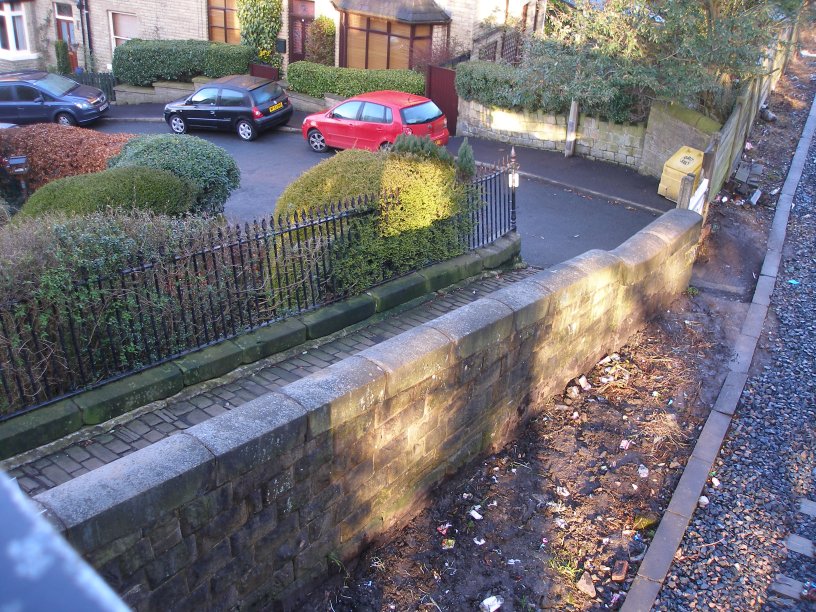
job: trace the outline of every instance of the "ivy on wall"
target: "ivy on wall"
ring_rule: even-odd
[[[282,63],[282,56],[275,51],[276,40],[282,27],[282,0],[238,0],[237,9],[241,32],[242,43],[255,49],[259,61],[281,68]]]

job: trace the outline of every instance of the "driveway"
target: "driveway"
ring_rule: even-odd
[[[609,250],[614,248],[655,219],[662,212],[674,204],[656,197],[657,182],[650,188],[649,180],[619,167],[583,160],[563,163],[544,151],[519,150],[522,176],[517,193],[517,210],[518,230],[522,237],[522,257],[528,264],[538,267],[548,267],[594,248]],[[262,134],[255,142],[243,142],[235,134],[198,131],[194,134],[222,147],[234,157],[242,173],[241,187],[233,192],[226,205],[225,215],[232,222],[241,223],[272,216],[276,200],[288,184],[305,171],[330,155],[313,153],[307,146],[301,135],[290,131],[273,130]],[[144,122],[117,120],[96,123],[94,130],[110,133],[134,133],[139,134],[170,133],[164,122]],[[571,169],[579,165],[585,173],[599,176],[609,175],[603,185],[616,185],[619,191],[606,198],[599,189],[579,190],[580,185],[566,186],[571,181],[584,183],[587,179],[580,174],[575,177]],[[493,163],[507,154],[507,145],[482,140],[473,143],[477,161]],[[450,147],[455,153],[460,141],[455,138]],[[620,190],[636,185],[637,189]]]

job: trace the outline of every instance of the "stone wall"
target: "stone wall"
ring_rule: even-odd
[[[642,174],[660,178],[666,161],[682,146],[689,146],[704,152],[714,135],[721,127],[719,123],[697,112],[677,104],[654,102],[651,108],[643,143],[643,153],[641,165],[637,170]]]
[[[120,13],[135,16],[138,22],[138,37],[145,39],[189,39],[208,40],[207,3],[200,0],[175,0],[171,3],[160,0],[142,0],[135,2],[128,0],[96,0],[89,5],[93,49],[97,64],[97,71],[110,71],[113,54],[112,13]]]
[[[547,398],[609,351],[617,348],[688,286],[702,218],[687,210],[672,210],[611,252],[591,251],[369,349],[299,381],[37,496],[34,500],[130,606],[138,610],[221,609],[283,600],[287,608],[331,570],[329,558],[350,559],[372,540],[421,510],[431,488],[475,457],[504,445]]]
[[[493,107],[485,107],[477,102],[460,99],[457,131],[459,135],[480,137],[533,148],[564,152],[566,138],[567,116],[547,114],[540,112],[515,111]],[[639,170],[641,164],[645,126],[616,124],[580,114],[577,128],[576,153],[587,158],[612,162]]]

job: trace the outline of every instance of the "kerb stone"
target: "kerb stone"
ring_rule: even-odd
[[[404,277],[393,280],[386,283],[367,292],[375,301],[377,312],[383,312],[422,296],[428,292],[428,284],[427,279],[418,274],[414,273]]]
[[[287,319],[236,337],[233,341],[242,351],[242,363],[248,364],[298,345],[306,341],[307,337],[307,329],[303,322],[296,319]]]
[[[362,321],[376,313],[376,307],[374,299],[368,295],[360,295],[333,305],[324,307],[302,316],[301,320],[308,330],[308,338],[313,339],[323,337]]]
[[[0,459],[5,459],[39,446],[51,442],[80,429],[83,424],[82,415],[78,406],[69,399],[46,406],[0,423]]]
[[[109,383],[99,388],[78,395],[73,400],[82,412],[83,422],[87,425],[97,424],[154,401],[166,398],[181,391],[184,385],[182,372],[175,364],[169,363],[151,368],[143,372],[128,376],[121,380]]]
[[[234,343],[228,340],[215,345],[182,357],[174,362],[182,372],[185,386],[190,386],[207,380],[211,380],[230,372],[242,364],[242,349]]]

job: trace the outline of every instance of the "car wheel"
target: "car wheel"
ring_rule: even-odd
[[[380,151],[387,152],[391,151],[393,148],[393,143],[389,142],[383,142],[379,147]]]
[[[177,134],[185,134],[187,131],[187,126],[186,122],[183,117],[177,114],[174,114],[169,118],[168,123],[172,131]]]
[[[324,137],[320,131],[316,129],[312,129],[307,134],[309,146],[314,151],[319,153],[323,152],[328,148]]]
[[[240,138],[245,141],[250,141],[254,140],[257,136],[257,131],[254,125],[250,122],[244,119],[242,119],[237,122],[236,126],[236,130]]]
[[[55,123],[60,124],[58,125],[73,126],[77,124],[76,119],[69,113],[65,112],[61,112],[56,115],[55,119]]]

